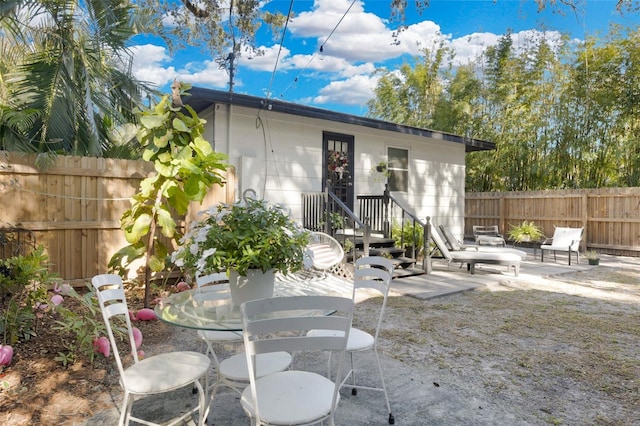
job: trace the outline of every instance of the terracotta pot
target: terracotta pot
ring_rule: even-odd
[[[239,306],[245,301],[258,299],[269,298],[273,296],[275,277],[275,273],[273,269],[263,273],[259,268],[254,270],[248,270],[246,276],[241,276],[234,270],[229,271],[229,282],[231,295],[234,305]]]

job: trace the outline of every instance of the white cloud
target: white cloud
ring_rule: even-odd
[[[345,80],[332,82],[320,90],[318,96],[313,97],[312,101],[317,104],[336,103],[347,105],[365,105],[373,96],[373,92],[377,84],[378,76],[364,75],[357,75]]]
[[[239,59],[235,85],[242,86],[241,76],[247,84],[247,93],[261,95],[255,91],[277,91],[277,87],[284,85],[283,93],[297,87],[305,101],[320,104],[362,105],[371,98],[378,78],[374,74],[375,68],[387,66],[390,59],[398,63],[404,58],[422,56],[424,49],[435,50],[440,43],[455,50],[454,65],[464,64],[476,59],[489,47],[498,44],[501,35],[487,32],[478,32],[456,38],[449,34],[442,34],[440,26],[433,21],[425,20],[408,25],[394,36],[395,28],[386,19],[364,10],[363,1],[339,0],[315,0],[309,11],[300,12],[290,21],[283,48],[273,41],[259,47],[260,55],[245,49]],[[163,86],[176,78],[198,85],[210,86],[224,91],[228,86],[228,74],[211,60],[174,65],[165,48],[149,44],[136,47],[134,70],[138,78]],[[555,31],[545,32],[529,30],[513,34],[514,49],[522,49],[531,41],[542,37],[556,47],[561,40],[561,34]],[[269,77],[276,68],[275,81]],[[316,88],[328,81],[320,90]],[[318,51],[322,44],[323,52]]]
[[[178,80],[191,83],[195,85],[203,86],[210,86],[223,89],[228,87],[229,77],[225,69],[220,69],[219,65],[215,61],[207,60],[201,63],[199,62],[191,62],[185,65],[185,68],[178,71],[177,76]],[[241,81],[237,80],[234,83],[237,87],[242,85]]]
[[[176,72],[173,66],[166,67],[161,64],[170,62],[171,58],[166,54],[166,48],[156,45],[148,44],[129,47],[133,58],[132,70],[135,77],[141,81],[147,82],[157,87],[161,87],[174,79]]]
[[[136,78],[142,81],[148,82],[159,88],[171,83],[174,79],[199,85],[210,86],[218,88],[226,88],[229,80],[228,75],[224,69],[219,69],[218,65],[215,61],[207,60],[200,62],[190,62],[184,65],[182,69],[177,69],[173,66],[164,64],[172,63],[173,59],[168,55],[165,47],[152,44],[134,46],[130,48],[133,58],[132,70]],[[234,83],[239,86],[243,83],[238,80]]]

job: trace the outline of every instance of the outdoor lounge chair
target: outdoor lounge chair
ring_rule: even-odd
[[[506,247],[506,243],[504,237],[499,233],[498,226],[493,225],[491,226],[479,226],[475,225],[477,226],[473,226],[473,232],[476,244],[481,245],[499,246]]]
[[[541,246],[541,261],[544,262],[544,254],[545,250],[550,250],[554,252],[554,260],[557,251],[566,252],[568,253],[568,264],[571,265],[571,253],[575,253],[577,263],[579,263],[579,247],[583,234],[584,228],[556,227],[552,238],[544,241]]]
[[[512,253],[518,255],[522,258],[526,258],[527,252],[513,248],[490,246],[474,244],[465,244],[459,241],[447,227],[442,225],[438,225],[441,233],[444,238],[448,248],[452,251],[471,250],[490,253]]]
[[[520,264],[522,257],[517,254],[508,252],[489,252],[469,250],[454,251],[450,251],[435,226],[431,225],[431,238],[437,248],[445,259],[450,263],[452,262],[456,263],[467,264],[471,274],[475,274],[475,264],[483,264],[506,265],[509,269],[514,268],[514,275],[518,277]]]

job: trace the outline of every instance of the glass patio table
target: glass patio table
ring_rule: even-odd
[[[232,301],[228,283],[205,286],[173,294],[161,300],[154,309],[157,316],[161,321],[174,325],[199,330],[242,331],[242,317],[239,306],[235,305]],[[309,279],[304,279],[294,276],[283,276],[277,275],[274,288],[274,297],[291,296],[299,296],[328,295],[348,297],[352,297],[352,284],[331,275]],[[329,315],[334,312],[318,312],[318,315]]]

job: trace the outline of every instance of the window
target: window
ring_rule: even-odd
[[[405,149],[388,147],[388,168],[389,176],[388,180],[389,184],[389,191],[395,191],[408,192],[408,184],[409,172],[408,167],[409,151]]]

